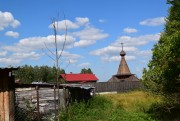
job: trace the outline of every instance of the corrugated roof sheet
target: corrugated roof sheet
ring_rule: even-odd
[[[93,89],[96,88],[91,85],[77,84],[60,84],[64,87],[71,88],[77,88],[89,90],[89,89]]]

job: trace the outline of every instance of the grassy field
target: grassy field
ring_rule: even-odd
[[[75,103],[68,108],[68,110],[62,112],[61,115],[60,120],[67,121],[156,121],[147,112],[152,104],[159,103],[161,102],[161,98],[157,96],[154,96],[146,92],[140,91],[133,91],[133,92],[114,94],[99,95],[95,96],[89,103],[80,102],[82,103]]]

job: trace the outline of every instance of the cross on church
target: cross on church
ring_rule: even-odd
[[[125,43],[120,43],[122,46],[122,51],[123,49],[123,44]]]

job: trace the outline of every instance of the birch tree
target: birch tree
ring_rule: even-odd
[[[64,26],[65,30],[64,30],[65,32],[64,37],[64,41],[60,48],[58,44],[58,38],[57,38],[59,31],[59,27],[60,29],[58,22],[59,24],[59,19],[53,18],[55,17],[51,18],[51,23],[52,21],[51,26],[53,30],[54,38],[53,42],[54,40],[54,51],[51,50],[53,49],[48,48],[47,44],[45,43],[44,42],[46,49],[47,49],[49,53],[46,53],[46,54],[54,63],[56,70],[56,84],[60,83],[64,83],[62,82],[60,82],[59,79],[60,62],[61,56],[62,58],[63,50],[64,52],[67,36],[67,26],[65,16],[64,14]]]

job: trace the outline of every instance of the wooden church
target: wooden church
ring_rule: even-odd
[[[139,79],[135,76],[136,75],[131,73],[129,68],[126,62],[125,57],[126,54],[124,50],[123,49],[123,43],[121,43],[122,45],[122,51],[120,53],[121,59],[118,70],[117,74],[112,76],[108,81],[109,82],[116,82],[131,81],[139,81]]]

